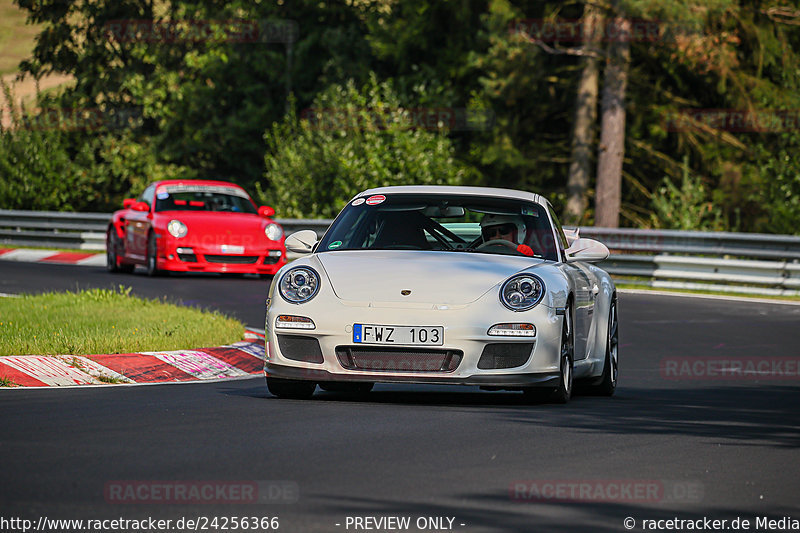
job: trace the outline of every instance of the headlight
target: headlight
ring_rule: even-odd
[[[538,304],[543,298],[545,290],[544,282],[538,277],[530,274],[524,274],[515,276],[506,281],[503,285],[500,292],[500,300],[505,306],[514,311],[524,311],[532,308]]]
[[[312,299],[318,293],[320,279],[318,274],[312,269],[308,267],[298,267],[289,270],[282,276],[279,285],[279,291],[283,298],[291,303],[303,303]]]
[[[182,238],[187,234],[188,230],[185,224],[178,220],[172,220],[168,223],[167,228],[168,232],[175,238]]]
[[[283,235],[283,231],[280,225],[273,223],[269,223],[265,228],[265,233],[268,238],[273,241],[279,241]]]

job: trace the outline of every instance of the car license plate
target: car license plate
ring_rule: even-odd
[[[221,253],[226,254],[244,254],[244,246],[230,245],[221,245]]]
[[[369,344],[427,345],[443,345],[444,330],[443,326],[404,326],[364,324],[354,324],[353,331],[353,343]]]

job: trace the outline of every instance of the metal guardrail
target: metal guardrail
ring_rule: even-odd
[[[0,210],[0,243],[9,245],[82,249],[87,250],[105,250],[105,232],[112,214],[106,213],[68,213],[41,211]]]
[[[275,219],[275,221],[283,227],[287,236],[297,231],[308,229],[312,229],[316,232],[318,237],[321,238],[333,221],[333,219]]]
[[[767,295],[800,295],[800,237],[783,235],[663,230],[647,230],[580,227],[580,237],[594,238],[606,244],[612,252],[610,258],[599,265],[617,278],[630,278],[654,287],[709,290]],[[90,250],[104,250],[105,234],[111,213],[64,213],[41,211],[0,210],[0,243],[8,245],[71,248]],[[320,237],[331,223],[332,219],[275,219],[289,234],[304,229],[314,229]]]
[[[681,254],[727,256],[767,259],[800,260],[800,237],[796,236],[768,234],[719,232],[702,232],[671,230],[643,230],[623,228],[580,227],[581,236],[599,240],[604,243],[611,249],[630,252],[671,253]]]
[[[643,255],[614,254],[598,265],[616,277],[645,278],[647,285],[657,288],[672,288],[747,293],[778,296],[800,296],[800,264],[796,261],[770,261],[684,256],[660,254],[655,256]]]

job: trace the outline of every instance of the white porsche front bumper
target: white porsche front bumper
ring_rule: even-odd
[[[270,377],[321,382],[330,381],[355,381],[395,383],[470,384],[495,387],[549,386],[557,384],[559,377],[559,355],[563,316],[543,302],[529,311],[515,312],[502,306],[495,291],[489,291],[476,301],[465,305],[428,304],[393,302],[348,302],[329,294],[299,305],[286,302],[280,295],[272,294],[266,320],[267,344],[266,374]],[[366,344],[353,342],[353,324],[368,324],[414,326],[443,326],[445,340],[441,346]],[[488,331],[494,325],[503,323],[526,323],[535,325],[536,335],[528,337],[488,335]],[[313,321],[315,329],[296,329],[276,326],[276,318],[281,315],[305,317]]]

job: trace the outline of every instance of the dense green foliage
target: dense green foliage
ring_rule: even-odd
[[[334,217],[355,192],[371,187],[410,184],[454,185],[468,181],[469,171],[455,160],[453,147],[446,135],[420,127],[414,110],[405,110],[388,83],[379,84],[373,76],[362,90],[358,90],[353,82],[332,86],[319,95],[300,120],[291,112],[282,123],[274,125],[267,133],[266,177],[270,187],[265,192],[258,188],[262,203],[272,202],[283,215],[289,217]]]
[[[0,206],[19,209],[97,211],[106,210],[115,205],[131,191],[139,191],[145,187],[149,176],[177,177],[187,175],[187,170],[159,161],[150,139],[144,138],[136,139],[133,133],[136,120],[129,115],[115,115],[116,122],[110,122],[111,114],[104,116],[98,107],[87,113],[80,113],[67,109],[59,109],[57,102],[48,102],[44,99],[38,113],[10,109],[9,128],[0,131]]]
[[[43,28],[33,57],[22,68],[33,75],[54,71],[75,74],[78,83],[47,103],[69,109],[136,108],[141,116],[131,127],[90,130],[10,128],[0,132],[0,208],[108,209],[152,180],[176,175],[233,179],[277,206],[279,216],[329,216],[362,187],[401,183],[461,183],[537,190],[560,204],[565,196],[576,85],[582,66],[575,39],[534,41],[513,29],[517,21],[579,21],[585,4],[518,0],[380,0],[263,2],[198,0],[120,0],[113,2],[16,0]],[[628,0],[622,3],[629,18],[657,25],[656,38],[632,38],[627,103],[627,130],[623,185],[622,224],[630,226],[798,233],[800,224],[800,104],[800,27],[796,9],[776,0],[754,3],[741,0]],[[126,39],[112,26],[122,20],[213,21],[204,38]],[[733,128],[686,114],[686,110],[782,111],[795,118],[776,128]],[[409,125],[401,110],[483,111],[486,122],[439,129]],[[230,39],[230,21],[257,21],[264,27],[296,27],[290,38]],[[364,116],[353,125],[317,127],[308,108],[348,108]],[[374,108],[392,119],[376,128]],[[592,223],[591,207],[582,222]]]

